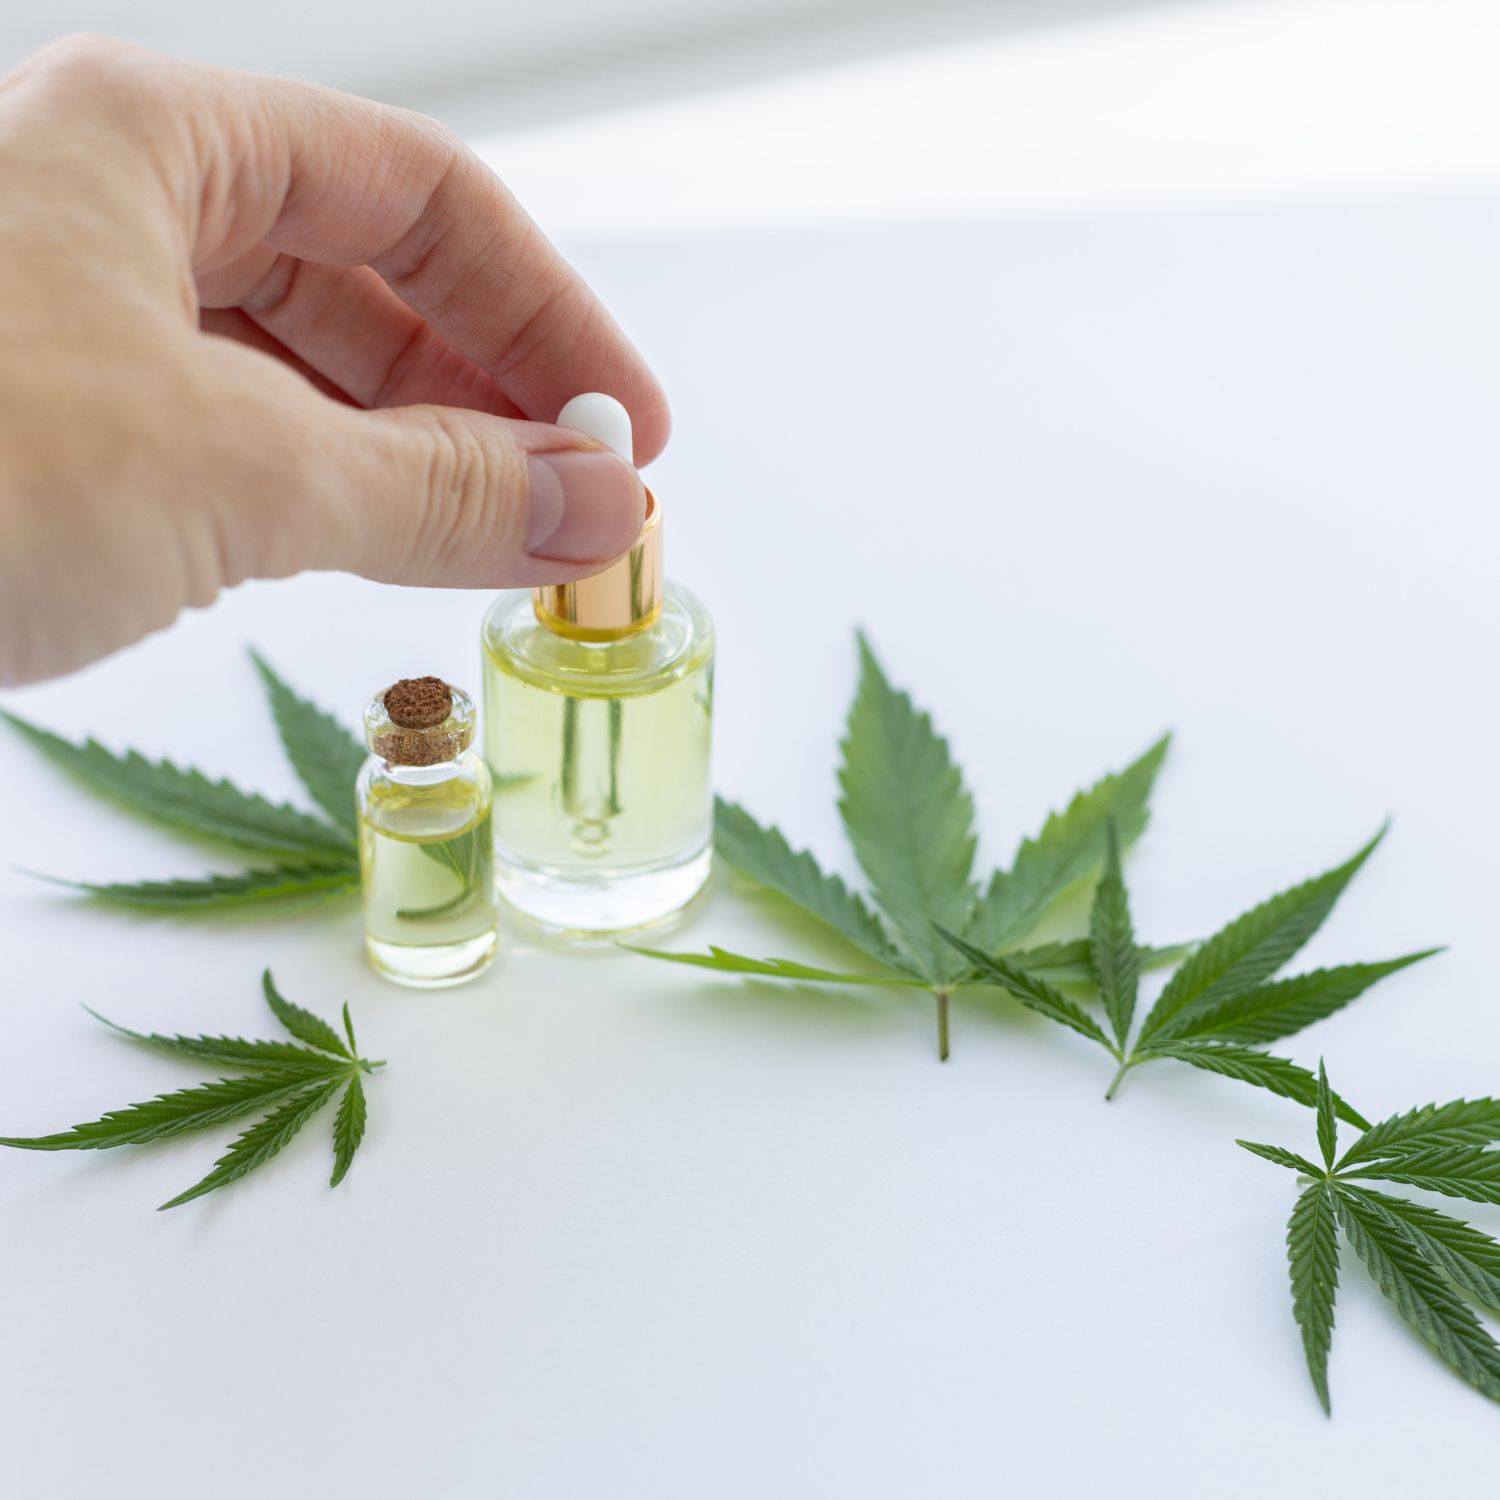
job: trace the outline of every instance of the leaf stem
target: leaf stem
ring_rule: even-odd
[[[949,1059],[950,1051],[949,1022],[949,1010],[950,990],[940,988],[933,991],[936,1003],[939,1060],[945,1062]]]
[[[1119,1066],[1104,1095],[1106,1101],[1112,1101],[1119,1086],[1134,1064],[1134,1060],[1122,1057]]]

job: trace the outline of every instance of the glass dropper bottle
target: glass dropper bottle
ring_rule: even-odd
[[[496,777],[495,846],[498,891],[509,904],[549,928],[588,937],[654,925],[676,914],[702,888],[710,871],[713,806],[710,765],[715,637],[707,611],[689,591],[663,578],[661,505],[648,487],[646,521],[633,550],[598,575],[572,583],[501,596],[487,615],[483,629],[485,751]],[[593,393],[570,400],[557,422],[596,437],[631,462],[631,422],[622,404],[607,395]]]
[[[357,780],[357,795],[367,951],[375,969],[394,982],[422,989],[450,985],[475,977],[490,965],[497,947],[491,835],[492,781],[486,762],[473,750],[476,716],[471,697],[437,677],[401,680],[368,701],[364,716],[366,741],[372,752]]]

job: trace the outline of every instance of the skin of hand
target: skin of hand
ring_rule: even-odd
[[[665,398],[641,358],[491,172],[435,121],[318,87],[170,60],[107,38],[75,37],[49,46],[0,83],[0,685],[63,674],[137,639],[245,579],[335,568],[403,584],[504,587],[569,581],[595,572],[632,545],[644,516],[644,492],[635,470],[589,438],[547,424],[575,393],[599,389],[620,398],[633,416],[638,465],[662,450],[670,428]]]

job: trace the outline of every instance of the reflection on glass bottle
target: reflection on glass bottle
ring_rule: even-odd
[[[365,713],[366,736],[373,752],[362,770],[357,790],[367,949],[376,969],[397,982],[421,988],[452,984],[477,975],[489,965],[496,949],[496,917],[493,889],[490,774],[484,761],[470,748],[476,727],[473,700],[435,677],[404,680],[371,700]]]
[[[579,933],[606,933],[647,925],[677,912],[702,887],[711,863],[712,795],[710,769],[714,635],[707,613],[690,593],[661,579],[661,510],[650,495],[642,539],[627,557],[592,580],[499,599],[485,620],[485,751],[501,788],[494,815],[497,880],[501,894],[516,907],[550,926]]]
[[[562,746],[559,786],[562,809],[573,822],[572,839],[576,851],[587,856],[609,853],[612,820],[621,812],[619,770],[623,733],[624,705],[619,699],[589,701],[569,696],[563,700]]]

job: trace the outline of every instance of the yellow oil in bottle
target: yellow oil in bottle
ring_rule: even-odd
[[[579,933],[616,931],[650,924],[680,909],[702,885],[708,872],[713,811],[710,762],[714,632],[700,604],[684,591],[669,585],[661,619],[651,630],[619,641],[595,643],[567,639],[538,624],[529,599],[502,600],[488,621],[485,634],[484,739],[496,782],[495,843],[499,890],[511,904],[548,925]]]
[[[464,750],[437,764],[399,764],[373,754],[362,772],[357,791],[360,820],[360,848],[367,949],[375,968],[396,982],[418,987],[440,986],[468,979],[491,963],[497,944],[491,827],[492,783],[487,766],[473,750]]]

